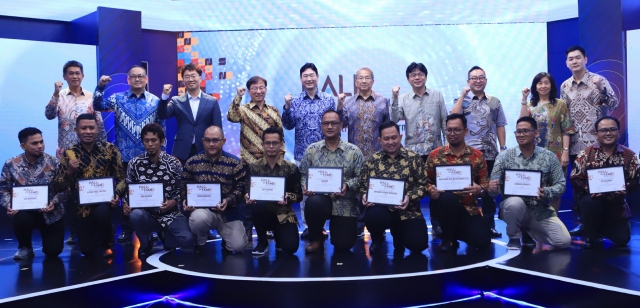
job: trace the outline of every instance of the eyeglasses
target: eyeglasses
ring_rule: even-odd
[[[409,78],[421,77],[425,77],[426,75],[424,73],[420,72],[421,73],[413,73],[409,74]]]
[[[604,128],[596,130],[598,133],[605,134],[609,133],[614,134],[617,132],[618,132],[618,128],[614,127],[610,128]]]
[[[263,142],[264,146],[267,147],[277,147],[280,143],[279,141],[275,141],[271,142],[265,141],[267,142]]]
[[[190,75],[184,75],[183,78],[185,80],[196,80],[199,76],[200,78],[200,76],[196,74],[192,74]]]
[[[332,126],[335,127],[342,123],[340,122],[322,122],[321,124],[324,126],[328,127]]]
[[[216,144],[223,140],[222,139],[214,138],[203,138],[203,143],[211,143]]]
[[[454,129],[447,129],[445,130],[447,134],[450,134],[455,135],[460,134],[463,130],[464,129],[456,128]]]
[[[251,87],[250,90],[253,91],[265,91],[266,89],[266,87]]]
[[[479,81],[485,81],[486,79],[486,77],[484,76],[473,76],[468,79],[474,82]]]
[[[357,80],[361,81],[364,80],[369,81],[373,79],[369,76],[359,76],[358,75]]]
[[[133,80],[140,79],[138,80],[143,80],[147,77],[144,75],[129,75],[128,78]]]
[[[525,129],[521,130],[518,130],[514,131],[514,134],[517,135],[527,135],[532,132],[534,132],[537,130],[529,129]]]

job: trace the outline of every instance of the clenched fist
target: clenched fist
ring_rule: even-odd
[[[291,94],[287,94],[288,95],[285,95],[284,99],[285,103],[285,106],[287,109],[290,108],[291,100],[292,102],[292,96]]]
[[[394,86],[392,89],[392,97],[393,99],[397,99],[399,95],[400,86]]]
[[[241,86],[237,88],[237,96],[242,97],[246,91],[246,88],[242,86]]]
[[[468,87],[464,87],[461,92],[461,97],[463,97],[463,98],[467,96],[470,91],[470,88]]]
[[[604,88],[602,84],[602,79],[598,76],[593,76],[592,78],[592,82],[595,84],[598,89],[598,90],[602,91]]]
[[[344,102],[346,98],[346,94],[342,93],[338,94],[338,105],[341,106]]]
[[[170,95],[172,89],[172,85],[170,84],[165,84],[163,87],[163,94]]]
[[[103,87],[107,85],[112,80],[110,76],[109,76],[104,75],[100,77],[99,84],[97,84],[101,87]]]
[[[58,96],[61,89],[63,85],[63,82],[61,81],[56,81],[54,84],[54,96]]]
[[[531,92],[530,89],[525,87],[524,89],[523,87],[522,94],[523,100],[526,100]]]

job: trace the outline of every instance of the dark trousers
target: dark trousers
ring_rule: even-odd
[[[78,243],[81,253],[86,256],[90,256],[97,253],[97,248],[101,248],[105,249],[110,247],[113,231],[111,221],[111,211],[112,209],[110,203],[103,203],[98,205],[91,205],[91,211],[87,217],[78,217]]]
[[[168,226],[164,227],[159,223],[157,219],[152,216],[145,209],[134,209],[130,214],[130,219],[131,225],[134,229],[139,240],[141,250],[149,247],[149,234],[156,232],[162,235],[162,239],[165,249],[170,249],[179,247],[184,248],[191,248],[195,243],[196,239],[195,235],[191,232],[188,219],[182,215],[177,215]]]
[[[129,219],[130,217],[124,214],[120,208],[118,215],[121,216],[122,232],[130,236],[133,232],[134,231],[133,227],[132,227]],[[123,162],[125,173],[126,174],[129,162]]]
[[[622,211],[618,210],[612,210],[612,205],[607,203],[607,199],[595,199],[585,195],[580,201],[580,207],[582,218],[583,232],[587,238],[595,238],[600,234],[609,239],[619,246],[625,246],[630,240],[630,224],[628,219],[622,216]]]
[[[187,160],[192,157],[199,153],[198,152],[195,142],[191,146],[190,151],[188,156],[185,160],[179,159],[182,165],[184,166]]]
[[[304,214],[308,226],[309,238],[309,242],[320,242],[324,241],[324,236],[322,232],[326,220],[330,218],[330,241],[336,250],[349,250],[355,243],[357,236],[357,217],[350,217],[332,216],[333,203],[330,197],[325,195],[314,195],[309,197],[306,202]],[[358,202],[354,200],[353,202]]]
[[[290,222],[280,223],[276,214],[277,209],[281,206],[274,202],[267,202],[259,201],[252,206],[253,223],[255,227],[258,239],[258,243],[266,243],[267,241],[266,231],[273,231],[277,247],[281,248],[285,252],[289,254],[295,253],[299,247],[299,236],[297,224]]]
[[[494,198],[487,193],[486,192],[482,199],[482,208],[484,220],[486,225],[490,228],[495,228],[495,221],[494,217],[496,212],[496,203]],[[487,170],[489,177],[491,174],[494,166],[495,160],[487,160]]]
[[[386,206],[374,206],[367,209],[365,220],[367,228],[371,232],[372,242],[376,243],[380,243],[384,241],[383,235],[386,229],[390,228],[391,234],[393,238],[394,247],[398,248],[405,247],[413,252],[421,252],[428,247],[428,229],[424,218],[408,219],[402,220],[398,211],[391,212]]]
[[[439,196],[436,200],[432,199],[431,203],[438,213],[442,230],[441,237],[443,241],[451,241],[462,240],[470,246],[480,249],[485,249],[491,244],[491,234],[484,221],[482,215],[470,215],[457,196],[450,192],[445,192]]]
[[[64,219],[66,224],[69,229],[70,234],[69,237],[76,239],[78,236],[78,215],[77,202],[77,197],[73,194],[69,194],[69,197],[63,205],[65,209]]]
[[[27,248],[32,248],[32,230],[36,228],[39,229],[42,240],[42,250],[44,254],[50,257],[55,257],[59,255],[63,249],[65,227],[64,218],[52,224],[48,225],[46,223],[43,214],[38,211],[27,211],[23,210],[18,212],[13,219],[13,226],[15,235],[18,241],[18,248],[26,247]]]
[[[581,221],[580,208],[581,208],[580,203],[580,201],[575,189],[573,189],[573,203],[572,208],[574,219],[575,219],[579,222]],[[571,173],[576,168],[575,161],[577,157],[577,155],[571,155],[569,156],[571,167]]]

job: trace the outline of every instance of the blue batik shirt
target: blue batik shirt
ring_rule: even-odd
[[[295,128],[295,145],[294,149],[295,160],[300,161],[308,145],[324,139],[321,127],[321,122],[323,113],[328,110],[335,110],[335,101],[334,97],[318,90],[313,98],[309,97],[305,90],[296,97],[293,97],[290,108],[283,108],[282,119],[284,128],[290,130]]]
[[[149,92],[145,91],[138,97],[130,90],[113,94],[105,100],[104,97],[104,87],[97,86],[93,95],[93,107],[95,110],[102,111],[112,110],[114,112],[115,134],[115,144],[120,151],[124,162],[128,162],[135,157],[145,153],[145,149],[142,142],[141,135],[141,130],[145,125],[156,122],[164,127],[164,121],[157,118],[157,110],[159,102],[159,98]],[[167,150],[163,144],[162,151]]]

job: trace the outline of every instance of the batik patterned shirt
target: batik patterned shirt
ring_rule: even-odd
[[[289,108],[283,108],[282,119],[283,125],[285,129],[290,130],[295,128],[295,137],[294,154],[295,160],[300,161],[305,151],[309,145],[324,139],[321,127],[321,122],[323,113],[328,110],[335,110],[335,98],[323,92],[318,91],[312,99],[305,90],[297,96],[293,98]]]
[[[412,91],[407,92],[392,100],[390,110],[390,115],[391,121],[397,122],[401,120],[405,120],[405,144],[407,148],[421,155],[428,155],[430,151],[443,144],[444,130],[446,126],[446,118],[448,114],[446,108],[443,96],[439,91],[427,88],[425,93],[421,96]]]
[[[27,160],[26,155],[23,153],[6,161],[2,169],[0,180],[0,206],[7,208],[11,208],[11,195],[13,186],[32,185],[49,185],[53,179],[57,171],[58,165],[58,161],[55,157],[45,154],[37,159],[36,163],[31,163]],[[43,213],[46,224],[50,225],[62,219],[64,215],[64,208],[63,203],[67,198],[67,192],[62,192],[55,194],[51,188],[49,195],[54,204],[54,208],[51,212]],[[43,208],[47,206],[43,204]]]
[[[608,81],[603,76],[587,71],[579,83],[575,80],[573,76],[563,82],[560,88],[561,92],[561,98],[565,101],[570,112],[575,129],[575,134],[571,137],[570,155],[576,155],[587,148],[597,143],[595,135],[595,122],[602,116],[608,115],[618,107],[619,101]],[[599,91],[596,85],[592,80],[596,75],[600,78],[604,86],[604,91]]]
[[[249,165],[249,176],[269,176],[284,177],[286,182],[285,185],[285,190],[287,198],[287,205],[281,205],[276,202],[267,202],[267,208],[272,212],[276,213],[279,223],[293,223],[297,224],[298,220],[295,213],[292,208],[292,204],[302,201],[302,191],[300,183],[301,176],[297,165],[280,158],[272,170],[265,158],[262,158]],[[251,196],[251,181],[250,178],[247,182],[246,192]]]
[[[145,149],[142,143],[141,132],[144,126],[151,123],[160,123],[164,128],[164,121],[157,118],[157,112],[159,101],[158,97],[146,91],[145,91],[138,97],[130,90],[113,94],[106,99],[104,97],[104,87],[97,86],[93,95],[93,109],[100,111],[108,111],[113,110],[115,122],[115,144],[121,152],[124,161],[127,162],[139,155],[145,153]],[[165,150],[164,145],[161,149]]]
[[[204,152],[196,155],[187,160],[184,166],[182,180],[183,185],[181,190],[182,200],[186,200],[186,183],[195,182],[203,182],[220,183],[222,190],[222,198],[226,200],[228,208],[236,206],[244,197],[246,175],[246,171],[239,158],[229,153],[222,151],[221,155],[214,160]]]
[[[478,184],[485,192],[488,191],[488,174],[486,161],[482,152],[467,145],[466,144],[460,156],[454,155],[448,145],[438,148],[431,152],[427,158],[426,167],[429,183],[427,186],[427,191],[431,186],[436,184],[436,166],[447,165],[471,165],[471,175],[474,183]],[[482,215],[482,209],[477,206],[477,197],[456,190],[454,193],[458,198],[470,215]]]
[[[530,102],[528,105],[529,115],[537,121],[539,133],[539,137],[536,140],[536,145],[551,151],[560,159],[562,154],[563,146],[562,140],[564,135],[573,135],[575,132],[569,111],[564,101],[557,98],[555,103],[539,103],[534,107]]]
[[[622,145],[618,145],[616,151],[609,157],[598,143],[578,153],[575,163],[575,167],[572,171],[571,176],[571,180],[572,186],[576,193],[576,200],[580,200],[584,196],[589,194],[587,176],[587,169],[597,168],[619,166],[623,166],[625,180],[627,184],[626,189],[627,192],[635,191],[638,187],[638,182],[640,178],[640,174],[638,169],[639,163],[638,156],[630,149]],[[604,193],[602,197],[606,200],[612,211],[619,211],[621,216],[626,217],[631,217],[631,212],[624,196],[611,193]]]
[[[74,152],[76,158],[79,162],[79,166],[76,172],[70,178],[65,175],[68,168],[70,159],[67,152],[64,153],[63,157],[60,161],[59,169],[52,183],[54,190],[58,192],[63,191],[70,188],[70,193],[77,197],[78,192],[78,185],[77,180],[106,177],[114,177],[115,181],[115,194],[122,199],[126,194],[126,177],[121,155],[119,151],[113,144],[106,142],[96,142],[92,150],[89,152],[79,143],[69,149]],[[90,214],[91,206],[78,206],[79,216],[86,217]]]
[[[95,115],[98,127],[98,131],[97,142],[106,142],[106,134],[102,117],[100,111],[94,111],[92,100],[92,93],[82,90],[79,96],[75,96],[68,88],[60,91],[58,98],[53,95],[45,109],[45,115],[47,119],[52,120],[58,117],[58,142],[56,152],[56,158],[61,159],[65,150],[69,149],[78,143],[79,140],[75,131],[76,119],[79,115],[87,113]]]
[[[365,158],[368,158],[376,152],[381,150],[381,146],[378,140],[379,134],[379,126],[389,119],[389,100],[378,93],[372,92],[370,96],[365,99],[359,94],[348,98],[344,103],[343,108],[343,125],[348,128],[348,142],[354,144],[360,148]]]
[[[499,194],[503,191],[504,179],[504,169],[511,169],[534,170],[542,172],[542,187],[544,187],[544,199],[552,199],[561,197],[565,190],[565,177],[560,163],[555,154],[545,149],[536,146],[531,157],[527,158],[523,155],[519,147],[515,147],[502,152],[497,158],[489,180],[499,180],[499,185],[498,192],[493,192],[489,191],[490,195],[495,196]],[[551,217],[557,216],[555,210],[543,200],[537,200],[533,197],[522,197],[528,209],[532,210],[535,218],[539,221]],[[503,195],[503,202],[510,196]]]
[[[427,179],[424,162],[419,154],[405,148],[401,148],[395,158],[391,158],[385,151],[379,151],[366,160],[362,167],[359,177],[359,182],[358,191],[361,196],[368,192],[369,180],[372,177],[393,179],[405,181],[405,193],[409,198],[409,204],[405,210],[398,210],[392,207],[388,207],[390,211],[398,211],[401,220],[423,218],[423,215],[420,208],[420,201],[426,194]]]
[[[252,102],[244,105],[240,105],[242,98],[241,96],[236,96],[228,110],[227,117],[228,121],[241,124],[241,133],[240,137],[241,147],[241,157],[242,161],[245,165],[254,163],[263,157],[262,134],[265,129],[272,127],[283,128],[282,121],[279,111],[276,107],[265,104],[261,110],[256,103]]]
[[[481,99],[470,93],[464,100],[462,104],[463,113],[467,119],[469,132],[465,138],[465,143],[470,146],[483,152],[486,160],[495,160],[500,151],[497,145],[497,127],[506,126],[507,122],[505,114],[499,99],[485,94]]]
[[[179,211],[180,201],[180,196],[181,178],[183,170],[180,161],[176,158],[162,151],[159,155],[157,162],[153,162],[148,156],[146,152],[130,160],[127,167],[127,183],[164,183],[164,193],[165,201],[174,200],[178,202],[177,206],[173,207],[171,211],[163,213],[159,210],[160,205],[156,208],[144,208],[163,227],[169,226],[175,218],[181,215]],[[126,199],[128,203],[128,195]]]
[[[330,196],[333,202],[332,215],[344,217],[358,217],[359,211],[356,198],[357,194],[359,176],[364,162],[364,157],[358,147],[350,143],[341,140],[335,150],[331,150],[326,146],[325,139],[312,144],[307,148],[301,161],[299,169],[301,174],[301,183],[305,188],[307,184],[308,169],[311,167],[338,167],[343,168],[343,180],[347,185],[348,188],[345,196]]]

